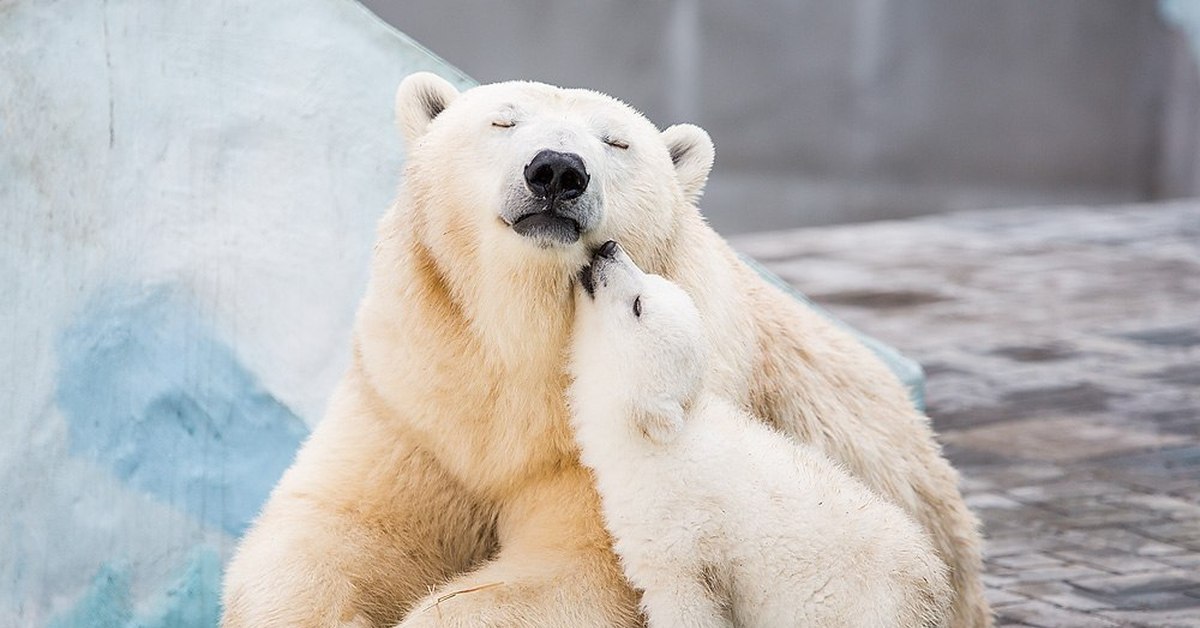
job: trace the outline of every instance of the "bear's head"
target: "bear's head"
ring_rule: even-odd
[[[599,247],[590,266],[580,272],[570,370],[573,377],[572,402],[576,408],[604,408],[601,412],[586,412],[585,420],[626,420],[649,439],[664,443],[682,424],[686,412],[702,388],[708,353],[701,316],[689,294],[663,277],[643,272],[617,243],[610,241]]]
[[[661,132],[633,108],[601,93],[528,82],[510,82],[479,86],[462,92],[432,73],[416,73],[403,80],[396,97],[397,122],[407,143],[406,190],[420,215],[412,216],[412,228],[420,230],[436,258],[460,265],[466,260],[486,258],[480,265],[550,263],[569,280],[599,244],[617,238],[637,257],[662,255],[676,229],[680,213],[693,207],[706,182],[714,158],[711,140],[703,130],[693,125],[677,125]]]

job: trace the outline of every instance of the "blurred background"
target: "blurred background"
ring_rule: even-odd
[[[715,0],[519,0],[513,1],[365,0],[367,7],[481,82],[526,79],[608,92],[643,110],[660,128],[681,121],[697,122],[714,136],[718,158],[703,208],[720,232],[729,233],[899,217],[958,209],[1056,204],[1105,204],[1191,196],[1200,193],[1200,80],[1196,52],[1200,7],[1188,0],[925,0],[763,1],[750,3]]]

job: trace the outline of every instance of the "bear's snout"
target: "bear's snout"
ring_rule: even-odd
[[[582,234],[594,226],[600,215],[601,203],[597,192],[588,191],[590,176],[583,160],[578,154],[543,149],[523,169],[524,188],[529,193],[510,198],[499,215],[517,234],[535,239],[542,246],[565,245],[578,242]]]
[[[582,158],[574,153],[566,153],[550,150],[541,150],[524,169],[524,175],[527,186],[534,195],[540,198],[552,200],[570,200],[581,196],[586,189],[590,179]]]

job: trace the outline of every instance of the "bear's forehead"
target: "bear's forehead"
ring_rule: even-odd
[[[564,88],[537,82],[521,81],[512,81],[478,86],[464,92],[462,100],[480,109],[500,111],[508,110],[532,114],[551,111],[560,111],[578,113],[594,113],[614,120],[648,122],[641,114],[628,105],[615,98],[592,90],[577,88]]]

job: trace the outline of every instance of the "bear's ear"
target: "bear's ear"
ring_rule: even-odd
[[[459,94],[458,90],[446,80],[430,72],[419,72],[407,76],[398,87],[395,100],[396,123],[406,142],[412,144],[424,134],[430,122],[445,109]]]
[[[690,203],[695,204],[702,194],[714,161],[714,148],[710,136],[701,128],[691,124],[679,124],[670,127],[662,132],[662,138],[673,162],[686,198]]]
[[[646,438],[656,443],[664,443],[670,441],[683,425],[684,417],[684,411],[681,404],[675,400],[660,400],[646,406],[635,408],[633,414],[634,427],[640,431]]]

